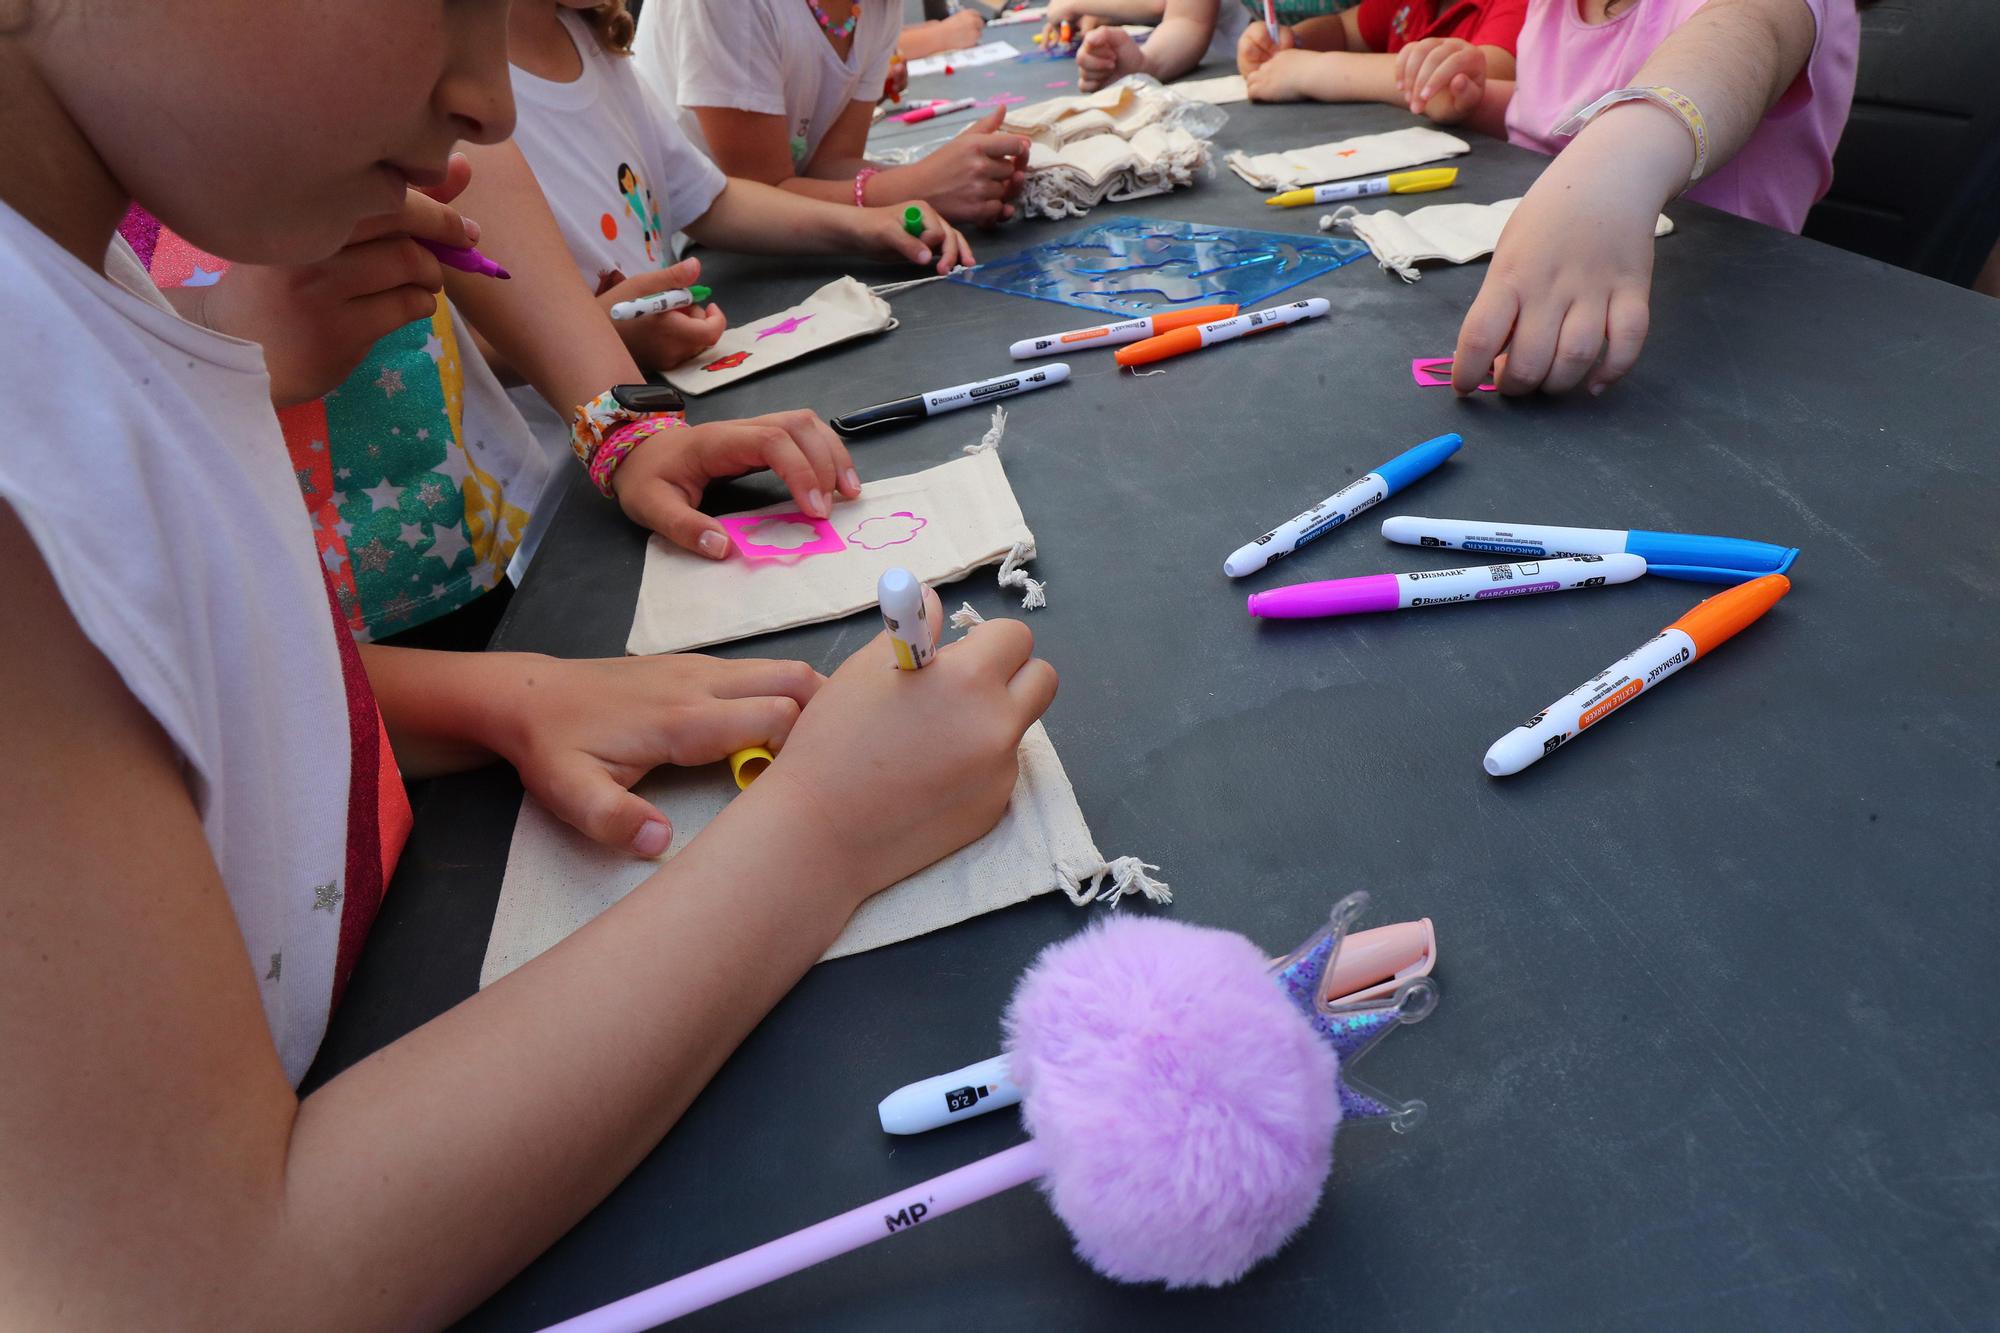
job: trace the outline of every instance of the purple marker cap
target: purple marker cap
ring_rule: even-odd
[[[1397,609],[1399,602],[1397,576],[1393,574],[1376,575],[1289,585],[1250,595],[1247,601],[1249,615],[1266,618],[1308,618],[1377,612]]]

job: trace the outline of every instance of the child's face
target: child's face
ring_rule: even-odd
[[[401,207],[407,184],[437,184],[456,141],[496,142],[510,135],[514,121],[506,55],[506,0],[34,0],[30,56],[115,181],[172,229],[200,247],[237,262],[304,262],[338,249],[359,219]]]

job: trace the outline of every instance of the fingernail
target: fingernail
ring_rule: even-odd
[[[928,246],[924,246],[920,250],[919,256],[917,262],[920,264],[927,264],[931,261],[932,253]]]
[[[727,551],[727,540],[721,532],[710,530],[702,534],[698,541],[698,545],[702,553],[712,559],[722,559]]]
[[[846,489],[850,495],[858,494],[861,485],[856,470],[848,467],[842,474],[842,480]]]
[[[806,503],[807,510],[816,517],[825,518],[828,511],[826,499],[821,491],[814,489],[809,492]]]
[[[665,852],[671,842],[672,830],[668,823],[658,820],[648,820],[633,837],[631,844],[633,852],[641,857],[654,858]]]
[[[1609,385],[1603,383],[1597,383],[1589,386],[1588,393],[1593,397],[1601,396]]]
[[[475,220],[465,215],[461,215],[461,222],[471,242],[476,243],[481,233],[479,225]]]

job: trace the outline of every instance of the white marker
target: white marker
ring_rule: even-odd
[[[1653,574],[1702,582],[1733,583],[1770,573],[1787,573],[1799,550],[1747,539],[1644,530],[1617,530],[1398,515],[1384,520],[1380,529],[1385,540],[1409,545],[1470,550],[1513,556],[1565,556],[1627,552],[1644,558]]]
[[[1239,306],[1231,302],[1160,313],[1114,323],[1025,339],[1010,344],[1010,355],[1015,359],[1033,359],[1057,350],[1064,351],[1130,343],[1179,328],[1231,318],[1237,314]]]
[[[1008,375],[925,393],[872,406],[830,420],[829,424],[842,435],[853,434],[870,427],[912,420],[1065,382],[1071,373],[1068,363],[1056,362]]]
[[[901,1087],[878,1103],[878,1114],[883,1131],[894,1134],[921,1133],[956,1121],[1019,1103],[1022,1092],[1009,1078],[1007,1056],[999,1055],[961,1069]]]
[[[915,671],[928,664],[935,655],[935,636],[928,622],[924,585],[909,571],[900,567],[890,567],[878,579],[878,598],[881,615],[890,638],[896,666],[901,670]]]
[[[1645,575],[1648,566],[1642,558],[1628,553],[1395,574],[1385,574],[1290,585],[1252,594],[1246,606],[1251,616],[1286,619],[1325,617],[1490,600],[1626,583]]]
[[[672,289],[627,301],[615,302],[611,309],[611,316],[614,321],[629,321],[653,314],[669,312],[707,301],[712,293],[710,288],[698,284],[688,289]]]
[[[1113,358],[1122,368],[1144,365],[1252,334],[1324,316],[1330,309],[1330,302],[1323,298],[1309,298],[1278,306],[1268,307],[1233,317],[1175,329],[1120,348]]]
[[[1253,573],[1340,525],[1437,467],[1461,447],[1463,437],[1453,433],[1431,439],[1380,465],[1307,510],[1235,551],[1224,561],[1224,573],[1233,578]]]

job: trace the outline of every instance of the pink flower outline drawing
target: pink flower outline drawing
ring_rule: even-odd
[[[744,539],[775,552],[791,553],[808,544],[822,539],[822,535],[811,523],[793,515],[783,514],[769,516],[754,523],[742,526],[738,531]]]
[[[846,538],[849,543],[868,550],[880,550],[890,546],[909,543],[927,525],[928,520],[907,511],[898,511],[888,515],[878,515],[862,521]]]

